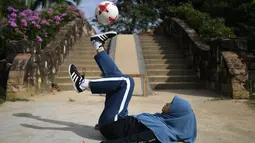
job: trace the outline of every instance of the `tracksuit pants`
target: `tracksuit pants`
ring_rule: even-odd
[[[105,125],[116,121],[119,119],[121,119],[125,118],[128,114],[128,105],[132,96],[134,88],[134,81],[132,77],[124,75],[121,72],[113,61],[105,51],[102,51],[97,54],[94,58],[97,63],[103,74],[104,78],[92,80],[90,80],[90,88],[92,93],[96,94],[100,94],[105,93],[106,95],[105,106],[103,111],[99,119],[99,128],[100,128]]]
[[[105,105],[102,114],[101,114],[98,122],[100,131],[107,139],[112,140],[107,142],[111,143],[117,142],[122,143],[120,142],[127,143],[131,142],[133,143],[158,142],[153,132],[145,126],[137,121],[136,119],[131,116],[128,116],[128,106],[132,96],[134,88],[134,81],[132,77],[125,75],[123,75],[116,65],[106,52],[102,51],[97,54],[94,58],[99,67],[103,74],[103,78],[100,79],[90,80],[90,88],[92,93],[96,94],[100,94],[104,93],[106,94]]]

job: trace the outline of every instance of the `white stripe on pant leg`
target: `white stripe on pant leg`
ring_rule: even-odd
[[[124,94],[124,96],[121,103],[120,108],[118,112],[119,113],[115,115],[114,121],[117,121],[118,120],[118,116],[119,114],[123,109],[125,105],[127,98],[128,95],[130,90],[130,79],[128,78],[123,79],[125,80],[127,85],[126,90]]]
[[[118,116],[119,114],[123,109],[125,105],[128,94],[130,90],[130,80],[129,78],[121,77],[114,77],[110,78],[102,78],[100,79],[90,80],[90,82],[97,82],[112,81],[116,81],[125,80],[127,85],[126,90],[124,94],[124,96],[121,103],[120,108],[117,114],[115,115],[114,120],[115,121],[119,120],[118,119]]]
[[[90,80],[90,82],[98,82],[111,81],[116,81],[125,80],[125,77],[112,77],[108,78],[102,78],[98,79]]]

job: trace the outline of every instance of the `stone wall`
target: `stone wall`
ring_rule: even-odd
[[[249,85],[246,85],[250,88],[249,89],[251,99],[255,99],[255,55],[251,54],[249,54],[248,56],[248,60],[249,76],[249,80],[247,84]]]
[[[194,30],[189,27],[184,21],[176,18],[172,18],[167,21],[163,22],[161,26],[155,30],[155,34],[162,33],[175,39],[180,49],[184,52],[187,63],[190,67],[196,70],[202,84],[207,88],[218,92],[236,99],[248,98],[249,94],[246,88],[245,89],[245,84],[248,79],[247,60],[247,54],[246,39],[228,39],[220,38],[208,40],[207,42],[200,42],[199,37]]]
[[[68,55],[74,44],[77,41],[84,35],[90,35],[94,33],[93,29],[88,22],[82,19],[77,19],[70,22],[66,25],[62,27],[59,32],[51,42],[43,49],[41,49],[40,43],[25,40],[21,41],[14,41],[8,44],[8,52],[7,59],[8,63],[12,63],[7,84],[7,99],[19,97],[26,97],[39,92],[49,89],[52,85],[56,74],[60,66],[64,61]]]
[[[6,95],[6,89],[8,76],[8,72],[10,68],[10,63],[9,65],[5,59],[1,60],[0,61],[0,80],[1,78],[0,83],[0,99],[4,99],[6,98],[5,93]]]

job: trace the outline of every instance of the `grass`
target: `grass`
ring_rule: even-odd
[[[232,100],[232,98],[227,96],[218,96],[220,97],[216,97],[212,99],[208,99],[208,101],[214,101],[227,100]]]
[[[6,101],[4,99],[0,99],[0,104],[2,104]]]
[[[11,98],[13,99],[9,99],[7,100],[13,102],[20,101],[31,101],[29,99],[23,98]]]

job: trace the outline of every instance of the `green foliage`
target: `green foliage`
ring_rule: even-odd
[[[0,88],[0,102],[4,101],[5,101],[6,97],[5,99],[6,95],[6,91],[1,85]],[[2,103],[0,103],[0,104],[1,104]]]
[[[92,21],[103,31],[111,30],[115,30],[121,33],[132,33],[135,31],[147,31],[147,30],[158,26],[158,19],[164,20],[170,17],[177,17],[186,21],[190,26],[196,30],[203,40],[204,39],[215,37],[225,37],[229,36],[233,37],[235,36],[232,31],[230,27],[225,27],[224,21],[217,19],[212,19],[209,14],[203,13],[199,11],[193,9],[191,4],[182,4],[187,2],[190,0],[139,0],[136,4],[131,1],[127,0],[121,0],[122,4],[117,4],[120,12],[120,16],[116,23],[112,25],[104,26],[101,25],[95,20]],[[198,1],[204,2],[203,0],[193,0],[193,2]]]
[[[8,6],[12,5],[14,7],[19,10],[24,10],[26,8],[25,4],[25,0],[0,0],[0,12],[1,10],[0,15],[1,15],[0,17],[1,19],[1,16],[7,16],[8,12],[9,13],[7,9],[8,7]]]
[[[29,99],[25,98],[14,98],[7,100],[13,102],[20,101],[31,101]]]
[[[4,39],[0,37],[0,60],[4,59],[5,57],[5,50],[4,52],[5,48],[4,50],[5,44],[5,43]],[[1,31],[1,28],[0,30]],[[1,33],[2,32],[0,32],[0,33]]]
[[[6,100],[0,99],[0,104],[3,104],[5,101]]]
[[[219,19],[212,18],[208,15],[210,14],[203,13],[197,10],[193,9],[192,5],[189,3],[187,3],[180,6],[171,6],[167,9],[169,9],[169,15],[172,17],[176,17],[185,20],[186,23],[192,28],[196,31],[202,40],[205,40],[209,38],[224,37],[229,37],[227,36],[234,37],[235,37],[235,35],[232,30],[231,28],[225,26],[224,21],[223,21]]]
[[[44,0],[42,3],[43,10],[44,9],[49,9],[52,4],[59,4],[57,5],[61,4],[64,4],[73,5],[73,3],[67,0]],[[33,8],[31,9],[36,9],[37,7],[41,5],[41,4],[38,0],[34,3],[33,4]],[[77,4],[75,5],[79,5],[81,2],[81,0],[75,0],[73,1]]]
[[[255,41],[255,0],[192,0],[192,2],[195,8],[201,11],[209,13],[212,17],[219,17],[224,19],[226,25],[232,28],[235,34],[240,37],[248,37],[252,39],[249,42],[249,50],[251,51],[255,51]]]
[[[93,24],[94,25],[95,25],[102,31],[114,30],[120,33],[128,34],[133,33],[136,31],[145,31],[148,29],[155,27],[157,24],[157,20],[159,16],[159,14],[154,8],[154,6],[147,3],[139,4],[135,4],[131,1],[125,1],[121,3],[117,3],[117,5],[119,9],[119,15],[118,19],[114,24],[110,25],[104,26],[97,22],[96,18],[92,20]]]
[[[35,10],[33,11],[29,9],[24,10],[19,12],[12,7],[9,7],[10,14],[7,19],[3,22],[1,27],[0,30],[0,34],[1,38],[5,40],[5,41],[26,39],[31,41],[35,41],[42,42],[42,48],[46,46],[51,39],[54,38],[60,27],[64,25],[68,22],[76,18],[83,18],[84,16],[82,12],[75,6],[71,5],[55,5],[50,8],[50,9],[39,12]]]

